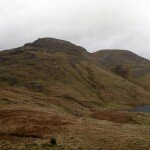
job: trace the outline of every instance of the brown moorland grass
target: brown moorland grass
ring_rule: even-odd
[[[120,123],[125,124],[123,123],[132,124],[136,124],[137,122],[130,116],[124,113],[116,111],[108,110],[104,111],[104,110],[99,111],[101,110],[93,110],[90,116],[93,118],[101,120],[105,120],[110,121],[116,123]]]

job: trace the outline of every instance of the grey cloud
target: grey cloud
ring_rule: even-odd
[[[150,4],[150,0],[127,0],[123,1],[119,0],[0,0],[0,49],[7,49],[20,46],[25,43],[33,41],[40,37],[52,37],[67,40],[84,47],[88,50],[92,52],[97,50],[110,48],[127,49],[131,50],[136,53],[142,56],[150,59],[150,32],[149,28],[150,24],[150,10],[149,8]]]

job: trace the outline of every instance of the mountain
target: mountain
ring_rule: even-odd
[[[43,145],[39,142],[48,141],[50,137],[55,136],[57,137],[59,143],[64,142],[63,146],[69,146],[69,149],[75,149],[79,146],[82,149],[88,149],[88,144],[93,145],[92,149],[99,149],[97,147],[97,139],[100,139],[103,148],[115,146],[116,149],[121,148],[122,136],[127,140],[126,142],[127,146],[131,142],[135,148],[142,148],[138,145],[135,146],[132,142],[137,136],[133,136],[129,142],[128,138],[130,133],[123,130],[121,124],[130,124],[134,129],[133,133],[136,134],[136,130],[141,131],[140,135],[145,143],[143,146],[147,147],[148,143],[145,134],[147,128],[143,125],[147,124],[149,116],[144,114],[140,116],[138,114],[134,114],[121,111],[140,105],[145,105],[150,103],[150,90],[148,81],[150,78],[149,66],[150,61],[140,57],[135,54],[128,51],[111,50],[102,50],[94,53],[90,53],[83,48],[67,41],[51,38],[40,38],[32,43],[28,43],[21,47],[0,52],[0,140],[4,142],[4,147],[0,143],[0,150],[6,146],[16,149],[22,147],[26,149],[33,147],[39,147],[35,149],[42,149]],[[117,134],[119,140],[121,140],[120,143],[114,142]],[[38,139],[36,144],[30,146],[30,143]],[[28,148],[23,144],[25,139],[28,144]],[[73,145],[74,141],[78,143],[77,145]],[[15,142],[16,139],[22,142]],[[108,123],[102,120],[110,121]],[[92,143],[94,139],[96,143]],[[127,130],[130,129],[127,125]],[[135,125],[140,124],[139,127]],[[17,147],[14,143],[18,144]]]
[[[142,65],[145,64],[148,71],[146,72],[149,76],[149,61],[141,58],[130,52],[118,51],[102,51],[92,54],[89,53],[83,48],[66,41],[49,38],[45,38],[43,39],[39,39],[32,43],[26,44],[22,47],[15,49],[1,52],[0,55],[0,73],[0,80],[2,85],[7,84],[7,86],[18,88],[23,87],[27,90],[34,92],[39,92],[46,95],[56,97],[54,98],[68,99],[82,105],[88,105],[90,106],[95,105],[112,104],[139,105],[149,102],[149,92],[143,88],[136,85],[121,78],[103,69],[99,66],[103,65],[107,67],[112,70],[115,70],[118,65],[122,65],[121,66],[123,70],[125,65],[130,69],[130,68],[138,72],[141,68],[142,74],[144,74]],[[93,58],[92,62],[89,56]],[[99,62],[97,66],[95,62]],[[139,66],[140,62],[144,62]],[[137,65],[138,69],[134,67]],[[139,73],[137,77],[141,76]]]
[[[101,50],[92,54],[94,58],[94,59],[99,66],[104,66],[102,67],[106,68],[112,72],[119,75],[128,80],[148,90],[150,90],[150,61],[139,56],[129,51],[125,50]]]

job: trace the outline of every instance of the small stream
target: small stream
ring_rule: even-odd
[[[150,113],[150,105],[144,105],[146,106],[141,106],[133,108],[134,109],[128,110],[131,112],[139,112]]]

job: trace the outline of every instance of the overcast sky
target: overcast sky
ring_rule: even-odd
[[[85,47],[88,51],[93,52],[102,49],[127,49],[132,51],[142,56],[150,59],[150,0],[0,0],[0,50],[12,48],[20,46],[26,43],[31,42],[38,38],[43,37],[50,37],[57,38],[70,41],[78,45]]]

